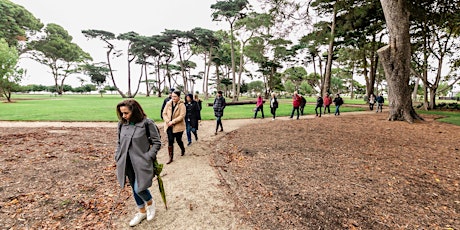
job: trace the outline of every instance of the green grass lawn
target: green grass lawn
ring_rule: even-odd
[[[460,126],[460,112],[441,111],[432,111],[418,110],[416,111],[420,114],[427,114],[440,115],[444,117],[436,120],[440,121]]]
[[[11,121],[117,121],[116,112],[116,104],[123,100],[119,95],[105,95],[101,97],[97,95],[66,95],[54,97],[49,95],[13,95],[13,103],[0,103],[0,120]],[[142,106],[149,117],[155,120],[160,120],[160,111],[164,98],[139,96],[135,98]],[[253,110],[255,105],[237,105],[227,106],[225,110],[223,119],[230,119],[251,118],[254,114]],[[277,116],[289,116],[292,110],[292,103],[291,99],[279,99],[279,107],[277,111]],[[207,103],[213,103],[214,97],[208,100],[203,102],[202,119],[207,120],[215,119],[213,110],[211,106],[207,106]],[[308,104],[305,108],[305,114],[313,114],[315,105]],[[344,106],[340,112],[360,111],[360,108],[353,108]],[[268,102],[265,102],[264,111],[266,118],[271,116]],[[252,98],[241,98],[241,100],[255,100]],[[314,99],[307,99],[308,103],[314,102]],[[331,110],[336,109],[332,105]]]
[[[97,95],[66,95],[57,97],[48,95],[13,95],[13,103],[0,102],[0,120],[9,121],[117,121],[116,112],[116,104],[123,100],[119,95],[104,95],[104,98]],[[135,98],[142,106],[149,117],[157,121],[160,121],[160,111],[164,98],[139,96]],[[227,106],[225,110],[223,119],[231,119],[252,118],[254,114],[253,110],[255,105],[252,104],[248,105],[235,105]],[[417,110],[421,114],[435,114],[445,116],[438,120],[460,126],[460,112],[430,111]],[[279,107],[277,111],[277,116],[290,116],[292,109],[292,99],[279,99]],[[344,97],[345,105],[341,108],[341,112],[362,111],[363,108],[347,107],[347,104],[364,104],[363,99],[351,99]],[[215,119],[212,107],[206,105],[213,102],[214,98],[208,100],[203,102],[202,119],[207,120]],[[305,108],[305,114],[314,114],[314,106],[315,98],[307,98],[307,105]],[[270,109],[267,101],[264,108],[265,117],[271,118]],[[241,98],[241,100],[256,100],[253,98]],[[335,106],[331,105],[332,112],[334,112]],[[259,113],[258,117],[262,116]]]

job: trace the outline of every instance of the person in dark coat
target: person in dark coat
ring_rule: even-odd
[[[117,114],[119,121],[118,144],[115,154],[115,158],[117,169],[117,177],[121,188],[124,188],[127,177],[132,189],[134,198],[139,211],[130,222],[130,226],[134,226],[146,219],[149,221],[153,219],[155,214],[155,204],[150,193],[148,188],[151,187],[154,174],[153,162],[156,160],[157,153],[161,147],[160,135],[153,120],[149,119],[138,102],[133,99],[128,99],[117,104]],[[151,140],[153,144],[151,146],[148,139],[145,124],[147,121]]]
[[[172,87],[169,91],[169,96],[166,98],[165,98],[162,106],[160,115],[162,120],[163,120],[163,115],[164,107],[166,106],[167,102],[169,102],[171,99],[172,93],[176,90],[173,88]]]
[[[321,112],[323,105],[323,99],[320,94],[319,96],[318,94],[315,110],[316,116],[322,117],[321,116],[322,110]],[[319,109],[319,115],[318,112],[318,107]]]
[[[186,131],[188,143],[188,147],[192,144],[191,133],[193,133],[197,142],[198,138],[197,132],[199,124],[199,120],[201,120],[200,109],[199,104],[195,101],[193,99],[193,95],[191,94],[187,94],[185,100],[186,114],[185,119],[186,127]]]
[[[217,132],[220,125],[220,132],[223,132],[223,128],[221,119],[223,115],[224,110],[226,106],[225,98],[222,95],[222,91],[218,91],[217,95],[214,101],[213,106],[214,114],[216,118],[216,128],[215,135],[217,135]]]
[[[202,100],[200,99],[198,94],[195,94],[194,97],[194,102],[195,100],[198,104],[200,109],[199,109],[201,112],[202,108]]]
[[[377,113],[380,109],[380,112],[382,112],[383,105],[385,100],[384,99],[383,94],[382,92],[379,96],[378,95],[376,99],[377,103],[377,111],[376,111]]]
[[[306,105],[306,101],[307,102],[305,97],[301,95],[299,95],[300,97],[300,103],[299,107],[302,117],[304,114],[304,109]]]
[[[340,115],[340,106],[344,103],[342,98],[341,98],[339,94],[337,94],[333,101],[336,107],[335,113],[335,117],[336,116]]]
[[[270,105],[271,113],[273,116],[272,120],[275,120],[276,115],[276,111],[278,107],[278,101],[275,93],[274,92],[271,94]]]

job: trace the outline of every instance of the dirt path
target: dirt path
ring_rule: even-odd
[[[176,152],[175,161],[169,165],[165,165],[163,172],[163,178],[167,195],[169,209],[165,210],[158,192],[156,181],[151,189],[156,203],[157,211],[155,219],[150,222],[145,221],[134,229],[254,229],[241,221],[240,215],[236,208],[235,201],[232,197],[237,194],[227,195],[225,188],[226,184],[221,182],[218,171],[211,163],[209,155],[215,151],[220,151],[221,146],[219,140],[227,133],[249,124],[271,122],[271,118],[264,119],[223,120],[224,132],[214,135],[215,121],[204,121],[200,124],[199,141],[186,148],[186,156],[177,155],[177,145],[175,146]],[[0,121],[0,127],[116,127],[116,123],[112,122],[10,122]],[[114,216],[114,220],[121,229],[130,229],[128,222],[136,211],[134,201],[130,199],[125,201],[128,208],[127,215]],[[160,163],[168,160],[167,148],[163,147],[158,156]],[[352,113],[344,113],[340,116],[349,116],[355,114],[371,114],[371,112],[354,112]],[[315,115],[306,115],[300,119],[313,119]],[[334,115],[325,115],[324,119],[335,119]],[[280,117],[279,120],[289,120],[289,117]],[[186,134],[183,139],[186,144]]]

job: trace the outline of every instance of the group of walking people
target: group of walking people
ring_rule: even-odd
[[[321,113],[322,114],[326,114],[326,110],[329,114],[330,112],[330,106],[333,102],[336,106],[335,113],[336,116],[340,115],[340,106],[344,103],[342,97],[341,99],[340,94],[336,94],[336,96],[333,100],[330,95],[327,93],[324,97],[324,98],[319,95],[317,96],[316,101],[315,113],[317,117],[321,117]],[[294,116],[295,112],[297,116],[297,119],[299,119],[300,115],[304,115],[304,109],[306,102],[305,98],[296,91],[293,93],[292,102],[293,108],[290,117],[291,120]],[[324,109],[324,113],[322,111],[323,107]]]
[[[119,121],[118,130],[118,142],[115,154],[115,159],[117,167],[117,178],[122,189],[126,185],[126,177],[132,190],[133,195],[138,211],[128,224],[135,227],[145,219],[149,221],[153,219],[155,215],[155,203],[148,188],[152,186],[152,181],[155,175],[154,168],[154,164],[157,154],[161,147],[161,140],[160,133],[154,121],[149,119],[139,103],[133,99],[127,99],[117,104],[116,112]],[[192,133],[196,142],[198,139],[198,130],[201,117],[202,102],[197,95],[187,94],[183,100],[181,100],[181,92],[171,88],[168,96],[164,101],[162,106],[160,115],[164,122],[164,131],[167,135],[168,143],[168,151],[169,159],[167,164],[172,163],[174,158],[174,143],[176,141],[181,151],[181,156],[185,155],[185,148],[182,138],[184,130],[187,135],[188,146],[192,145]],[[213,107],[216,118],[216,135],[219,127],[222,133],[223,127],[221,119],[226,105],[225,99],[222,95],[222,91],[218,91]]]
[[[382,93],[378,96],[377,97],[372,93],[371,93],[368,100],[369,106],[370,111],[374,111],[373,110],[375,103],[377,103],[377,108],[376,112],[382,112],[384,102],[384,98]]]
[[[133,99],[127,99],[117,104],[116,111],[119,120],[118,129],[118,142],[115,154],[115,159],[117,167],[117,178],[122,189],[128,180],[138,211],[128,225],[134,226],[140,223],[145,219],[149,221],[155,217],[155,203],[148,188],[152,186],[152,180],[155,176],[154,163],[158,152],[162,145],[159,131],[154,121],[149,119],[139,103]],[[177,142],[182,156],[185,155],[185,148],[182,138],[184,130],[187,136],[188,146],[192,144],[192,134],[195,141],[198,141],[198,130],[201,119],[202,102],[197,95],[187,94],[181,101],[181,92],[172,88],[168,97],[164,100],[161,110],[161,117],[164,122],[163,131],[167,134],[169,159],[167,165],[174,161],[174,143]],[[344,102],[338,93],[333,100],[328,93],[323,97],[317,96],[315,111],[317,117],[321,117],[323,106],[325,114],[330,112],[330,106],[333,102],[336,107],[335,112],[336,116],[340,115],[340,107]],[[215,136],[219,132],[223,132],[222,118],[226,104],[222,91],[218,91],[214,100],[213,108],[216,121]],[[292,99],[293,106],[290,118],[297,112],[297,120],[303,112],[306,102],[304,97],[294,92]],[[278,100],[275,93],[271,93],[270,110],[274,121],[278,107]],[[377,113],[381,109],[384,102],[383,95],[379,95],[376,99],[372,94],[369,100],[369,106],[372,111],[374,102],[378,103]],[[257,99],[254,117],[255,119],[259,111],[264,119],[263,98],[259,92]]]

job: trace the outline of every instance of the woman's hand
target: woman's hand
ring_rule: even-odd
[[[173,122],[171,121],[170,120],[167,124],[169,128],[170,127],[173,126]]]

